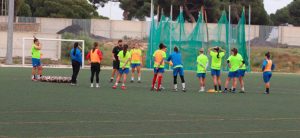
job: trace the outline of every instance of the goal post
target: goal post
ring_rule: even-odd
[[[85,42],[84,40],[68,39],[61,39],[45,38],[38,38],[38,39],[42,44],[42,54],[43,52],[43,51],[47,51],[47,49],[43,49],[44,47],[43,42],[47,42],[47,41],[51,42],[56,41],[60,43],[54,45],[48,44],[47,47],[50,48],[59,45],[56,52],[58,61],[61,57],[61,42],[77,42],[81,43],[82,47],[82,68],[84,68],[85,62],[84,64],[85,55],[85,51],[84,53],[85,47]],[[34,38],[27,37],[23,37],[22,40],[22,64],[23,68],[26,64],[25,65],[26,57],[26,52],[25,52],[28,47],[31,49],[31,46],[33,42]],[[27,41],[31,39],[30,44],[26,44],[26,40]],[[52,56],[54,55],[49,55]],[[68,50],[67,52],[69,52]]]

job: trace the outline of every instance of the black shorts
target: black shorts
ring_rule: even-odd
[[[113,69],[115,69],[119,70],[120,68],[120,61],[113,61]]]

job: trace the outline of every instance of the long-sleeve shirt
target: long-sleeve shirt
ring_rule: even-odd
[[[97,49],[95,49],[94,53],[92,49],[87,55],[86,58],[87,59],[89,60],[90,59],[92,63],[100,63],[102,61],[103,57],[101,50]]]
[[[180,54],[179,52],[177,53],[178,52],[174,52],[168,57],[167,61],[172,61],[173,65],[173,68],[183,67],[182,60],[181,52]]]
[[[78,61],[76,62],[82,63],[82,54],[81,52],[77,47],[74,55],[74,47],[70,52],[70,54],[71,60]]]

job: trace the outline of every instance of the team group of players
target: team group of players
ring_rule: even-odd
[[[225,87],[222,91],[221,74],[221,67],[226,51],[219,47],[208,48],[208,54],[211,58],[210,62],[203,48],[199,49],[199,56],[195,59],[197,63],[197,76],[199,80],[200,88],[199,92],[204,92],[205,90],[206,74],[208,66],[210,63],[211,70],[211,74],[213,78],[214,88],[214,92],[222,92],[224,93],[231,92],[235,94],[238,80],[240,83],[241,89],[240,94],[245,92],[243,77],[245,76],[246,68],[246,64],[236,48],[231,49],[229,58],[226,60],[229,68],[229,72],[225,83]],[[112,54],[113,64],[113,68],[110,82],[114,82],[115,75],[116,79],[112,88],[117,89],[120,82],[122,81],[121,89],[126,90],[126,81],[131,67],[131,82],[134,82],[134,75],[136,70],[138,75],[137,82],[140,83],[141,81],[142,51],[137,43],[129,51],[129,46],[123,43],[120,39],[117,46],[113,48]],[[179,76],[181,80],[182,91],[186,93],[186,86],[184,76],[184,70],[181,53],[177,47],[174,47],[172,54],[170,54],[168,58],[166,52],[168,47],[161,43],[158,49],[153,53],[154,69],[154,77],[153,75],[151,90],[154,91],[160,91],[163,89],[162,85],[163,75],[165,71],[165,64],[169,64],[173,69],[173,77],[174,91],[178,91],[177,77]],[[94,87],[94,78],[96,75],[96,83],[95,87],[100,87],[99,82],[100,64],[103,58],[103,52],[99,49],[99,45],[96,41],[93,47],[87,54],[86,58],[91,66],[91,79],[90,77],[91,87]],[[31,50],[32,54],[32,63],[33,67],[32,72],[32,80],[38,80],[42,73],[42,67],[40,61],[41,54],[40,51],[42,47],[37,39],[35,37],[34,42]],[[72,76],[71,85],[77,85],[77,78],[82,62],[82,54],[78,43],[74,43],[74,46],[70,52],[73,72]],[[269,94],[270,82],[271,76],[275,66],[270,58],[271,54],[267,51],[262,65],[263,77],[266,89],[265,94]],[[228,85],[232,79],[232,87],[228,89]]]

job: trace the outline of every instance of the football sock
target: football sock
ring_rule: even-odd
[[[215,91],[217,91],[217,85],[214,85]]]
[[[266,92],[269,93],[269,88],[266,88]]]
[[[141,77],[138,77],[138,81],[142,80],[141,79]]]
[[[182,88],[185,89],[185,83],[182,83]]]
[[[222,88],[221,85],[219,85],[219,89],[221,92]]]
[[[243,91],[245,91],[245,88],[243,87],[240,89]]]
[[[185,81],[184,76],[180,76],[182,84],[183,83],[185,83]]]
[[[235,92],[236,88],[232,88],[232,91]]]
[[[223,90],[227,91],[227,88],[226,88]]]
[[[131,80],[134,81],[134,77],[131,77]]]
[[[164,77],[160,76],[158,78],[158,89],[160,89],[162,80],[162,78]]]
[[[153,80],[152,83],[152,88],[154,88],[156,82],[157,76],[157,74],[154,74]]]
[[[174,84],[174,89],[177,89],[178,88],[177,84]]]
[[[177,76],[174,76],[173,81],[174,84],[177,84]]]

